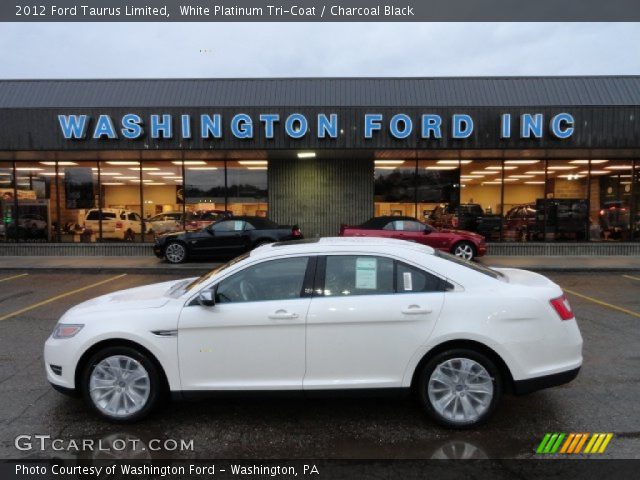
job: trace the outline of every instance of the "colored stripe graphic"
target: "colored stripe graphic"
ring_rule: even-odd
[[[584,433],[581,438],[573,453],[576,454],[580,453],[589,435],[588,433]]]
[[[551,436],[550,432],[549,434],[548,432],[543,438],[543,439],[536,450],[536,453],[541,454],[544,452],[544,449],[547,443]]]
[[[613,433],[571,433],[567,434],[563,433],[546,433],[536,450],[537,454],[578,454],[582,453],[587,454],[600,454],[604,453],[613,436]]]

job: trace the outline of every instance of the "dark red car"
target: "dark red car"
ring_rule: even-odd
[[[421,222],[412,217],[394,216],[383,216],[373,218],[358,226],[341,226],[340,236],[370,236],[400,239],[427,245],[439,250],[450,253],[467,260],[485,255],[487,248],[484,237],[475,233],[461,230],[437,229]]]

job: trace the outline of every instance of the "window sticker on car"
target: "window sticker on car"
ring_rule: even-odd
[[[243,230],[243,221],[234,221],[234,231],[239,231]]]
[[[356,289],[377,289],[377,260],[374,258],[356,258]]]
[[[403,289],[406,291],[411,291],[413,290],[412,283],[412,276],[411,272],[404,272],[403,275]]]

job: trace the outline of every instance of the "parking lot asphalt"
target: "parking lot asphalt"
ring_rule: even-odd
[[[16,271],[0,271],[0,458],[100,458],[117,456],[129,458],[531,458],[546,432],[612,432],[614,436],[602,458],[640,458],[640,272],[598,273],[546,273],[567,290],[585,340],[583,370],[573,383],[522,397],[506,396],[489,424],[464,432],[441,429],[427,418],[413,399],[227,400],[170,403],[139,424],[124,426],[110,424],[96,418],[80,400],[69,398],[53,390],[46,381],[42,359],[42,347],[58,318],[72,305],[108,292],[185,276],[173,275]],[[108,446],[118,439],[135,446],[135,451],[85,452],[42,450],[19,451],[13,444],[17,435],[37,435],[79,441],[87,438]],[[173,444],[152,453],[147,447],[152,439],[193,440],[193,450],[173,450]]]

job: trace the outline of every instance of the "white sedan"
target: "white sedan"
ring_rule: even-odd
[[[490,269],[411,242],[374,238],[326,238],[265,245],[199,278],[161,283],[108,294],[76,306],[63,315],[45,346],[44,357],[48,380],[59,391],[81,394],[94,411],[113,422],[131,422],[146,416],[165,394],[180,398],[204,393],[213,394],[253,391],[288,391],[312,395],[334,390],[352,393],[415,392],[428,415],[440,424],[455,428],[472,427],[486,420],[495,409],[503,392],[520,394],[569,382],[576,377],[582,362],[582,337],[570,306],[560,287],[541,275],[517,269]]]

